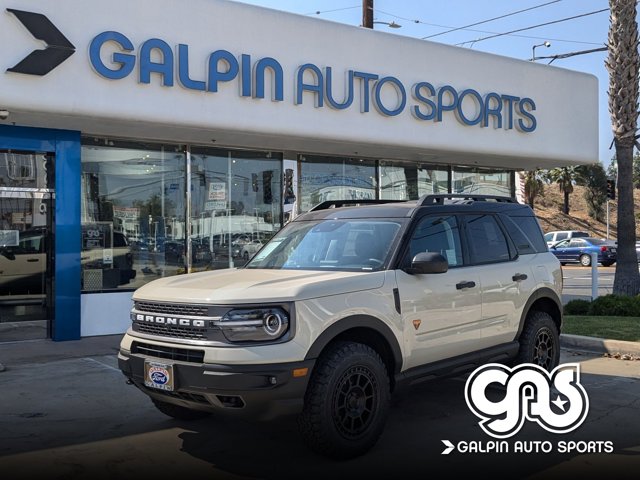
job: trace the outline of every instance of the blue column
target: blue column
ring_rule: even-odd
[[[16,150],[55,153],[55,197],[54,240],[55,245],[54,262],[55,266],[54,281],[55,294],[52,327],[52,339],[56,341],[80,339],[80,299],[81,273],[80,266],[81,238],[80,212],[81,168],[81,155],[80,132],[59,130],[21,127],[0,125],[0,149],[12,149]]]

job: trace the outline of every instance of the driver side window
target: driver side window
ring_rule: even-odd
[[[460,242],[460,234],[457,220],[455,216],[447,216],[429,215],[421,219],[414,232],[410,241],[408,254],[405,260],[405,264],[410,265],[412,260],[416,254],[423,252],[433,252],[440,253],[447,261],[450,268],[463,265],[463,260]]]

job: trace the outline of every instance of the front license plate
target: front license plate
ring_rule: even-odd
[[[144,380],[145,386],[167,391],[174,391],[174,384],[173,365],[149,361],[145,361],[144,368]]]

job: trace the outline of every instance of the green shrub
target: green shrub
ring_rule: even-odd
[[[611,295],[600,296],[590,303],[588,315],[599,316],[640,316],[640,297],[621,296],[610,294]]]
[[[588,300],[576,299],[568,302],[564,307],[564,315],[588,315],[590,308],[592,302]]]

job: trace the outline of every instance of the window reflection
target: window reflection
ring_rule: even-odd
[[[185,149],[175,145],[158,145],[116,141],[102,142],[92,139],[84,139],[82,150],[82,275],[84,291],[135,288],[154,279],[185,272],[184,253],[185,233]]]
[[[448,193],[448,171],[447,167],[425,166],[413,163],[387,162],[381,162],[380,171],[381,179],[380,198],[392,200],[416,200],[425,194]]]
[[[309,211],[313,206],[328,200],[354,200],[377,199],[377,186],[375,161],[371,160],[361,159],[305,155],[300,157],[301,176],[300,181],[300,208],[301,212]]]
[[[511,196],[513,180],[513,172],[501,170],[497,170],[477,168],[465,168],[457,167],[453,169],[453,193],[470,193],[505,196]]]
[[[194,254],[192,271],[216,268],[227,268],[244,265],[281,226],[282,218],[281,196],[282,186],[282,155],[268,152],[255,152],[193,147],[191,151],[191,239],[194,252],[210,252],[212,258],[201,258]]]

